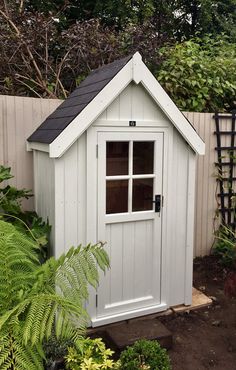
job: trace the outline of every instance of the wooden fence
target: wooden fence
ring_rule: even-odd
[[[61,102],[60,100],[44,99],[22,97],[0,96],[0,163],[6,166],[10,166],[15,177],[9,182],[19,188],[33,189],[33,174],[32,153],[26,151],[26,139],[34,130]],[[214,132],[215,127],[212,113],[193,113],[187,112],[185,115],[193,125],[206,144],[206,156],[198,158],[197,173],[196,199],[195,256],[201,256],[209,253],[213,242],[213,220],[215,215],[216,205],[215,190],[216,192],[215,169],[214,163],[216,160],[216,154],[214,149],[216,145]],[[31,199],[23,204],[28,209],[33,209],[33,200]]]

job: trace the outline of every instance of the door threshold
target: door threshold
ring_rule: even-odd
[[[145,308],[128,311],[122,313],[105,316],[92,319],[91,321],[92,327],[96,327],[110,324],[115,323],[122,321],[144,316],[157,313],[163,311],[167,310],[167,305],[163,303],[164,304],[159,304],[154,306],[150,306]]]

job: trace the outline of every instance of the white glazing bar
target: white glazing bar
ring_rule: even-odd
[[[132,211],[132,196],[133,182],[132,178],[133,170],[133,141],[130,141],[129,144],[129,174],[130,176],[129,181],[128,198],[128,212],[131,213]]]
[[[155,178],[155,175],[153,174],[142,174],[138,175],[133,175],[132,178],[135,179],[142,179]]]
[[[129,180],[131,176],[127,175],[116,175],[112,176],[106,176],[106,180],[110,181],[113,180]]]

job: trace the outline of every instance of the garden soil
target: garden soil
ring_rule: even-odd
[[[236,298],[226,296],[224,290],[225,281],[229,272],[220,266],[216,259],[212,256],[198,259],[194,262],[194,286],[212,298],[213,302],[212,306],[189,312],[175,314],[161,318],[162,323],[173,333],[173,345],[172,349],[168,351],[172,364],[172,370],[204,370],[208,369],[225,370],[236,370]]]

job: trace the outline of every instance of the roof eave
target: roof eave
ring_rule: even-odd
[[[201,155],[205,155],[205,144],[201,138],[185,117],[169,96],[161,86],[156,79],[149,70],[143,62],[142,65],[142,77],[141,82],[144,87],[149,93],[160,108],[169,119],[190,146],[197,154]]]
[[[27,141],[26,143],[26,147],[27,151],[37,150],[40,151],[49,153],[49,144],[36,142],[31,142]]]
[[[49,146],[50,157],[61,157],[66,151],[86,130],[98,117],[111,103],[124,89],[133,79],[133,57],[117,74],[95,97],[83,110],[63,131]]]

